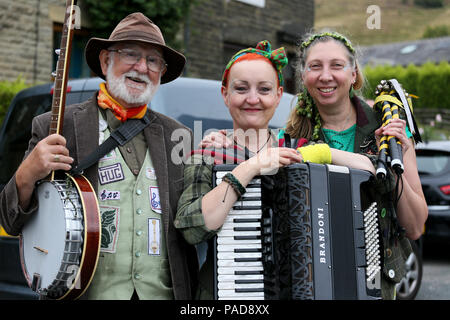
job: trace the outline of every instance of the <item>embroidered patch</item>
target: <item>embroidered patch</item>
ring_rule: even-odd
[[[147,178],[152,180],[156,180],[156,176],[155,169],[153,168],[147,167],[146,170],[146,176]]]
[[[120,191],[111,191],[103,189],[100,193],[99,198],[99,200],[103,201],[110,200],[120,200]]]
[[[109,160],[112,160],[116,158],[116,154],[115,150],[111,150],[111,151],[101,158],[98,160],[101,162]]]
[[[116,253],[116,246],[119,233],[120,207],[103,206],[99,206],[101,217],[101,225],[102,229],[101,234],[101,247],[100,252]]]
[[[149,190],[150,202],[152,210],[160,214],[162,213],[161,202],[160,204],[159,188],[157,187],[149,187]]]
[[[98,171],[100,184],[102,184],[102,185],[118,181],[124,180],[124,176],[121,164],[117,163],[115,164],[99,168]]]
[[[149,237],[148,242],[148,254],[151,255],[160,255],[160,219],[156,219],[150,218],[148,220],[148,233]]]

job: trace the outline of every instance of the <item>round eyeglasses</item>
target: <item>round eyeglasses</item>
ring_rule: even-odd
[[[111,49],[107,51],[118,52],[121,61],[129,65],[133,65],[139,62],[143,56],[141,53],[133,50],[115,49]],[[156,55],[150,55],[145,57],[147,67],[154,72],[161,72],[167,69],[167,65],[164,59]]]

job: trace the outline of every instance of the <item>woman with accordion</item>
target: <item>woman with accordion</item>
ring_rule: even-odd
[[[398,88],[397,93],[401,94],[397,81],[390,82],[391,88],[384,83],[377,88],[378,97],[373,109],[355,94],[355,90],[361,89],[364,83],[363,75],[357,61],[356,52],[349,40],[341,34],[334,32],[323,32],[305,36],[299,50],[299,76],[304,89],[298,95],[297,106],[292,110],[285,131],[293,137],[302,137],[314,141],[325,141],[330,147],[357,153],[363,153],[370,157],[375,167],[379,168],[373,188],[379,209],[378,216],[382,233],[384,254],[383,260],[382,295],[383,299],[395,299],[395,285],[404,275],[404,261],[411,249],[407,239],[418,239],[421,235],[428,211],[418,174],[413,140],[410,135],[415,129],[406,100],[394,96],[393,84]],[[396,114],[393,110],[384,113],[380,112],[388,103],[392,106],[402,105]],[[391,140],[390,156],[386,156],[387,140]],[[401,117],[406,112],[409,128]],[[413,138],[421,139],[417,132]],[[389,158],[392,167],[388,163]]]

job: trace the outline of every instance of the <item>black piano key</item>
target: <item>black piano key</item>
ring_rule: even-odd
[[[260,283],[264,283],[264,280],[262,279],[241,279],[239,280],[235,280],[234,283],[237,284],[251,284]]]
[[[235,248],[234,251],[236,253],[245,253],[260,252],[262,251],[261,248]]]
[[[236,231],[259,231],[260,229],[260,227],[234,227],[233,230]]]
[[[258,222],[262,221],[260,219],[252,218],[235,218],[234,217],[233,222],[238,223],[247,223]]]
[[[235,288],[235,292],[237,293],[241,292],[242,293],[261,292],[264,292],[264,288]]]
[[[253,257],[249,258],[235,258],[234,261],[237,262],[253,262],[262,261],[262,259],[260,258]]]
[[[262,186],[260,184],[254,183],[249,183],[246,188],[248,189],[249,188],[256,188],[254,187],[259,188]]]
[[[243,235],[241,236],[234,236],[234,240],[256,240],[261,239],[261,236],[257,235],[246,235],[248,236]]]
[[[263,271],[261,270],[259,271],[235,271],[234,274],[237,275],[258,275],[263,274]]]
[[[262,208],[262,206],[243,206],[235,205],[237,206],[233,206],[233,210],[261,210]]]

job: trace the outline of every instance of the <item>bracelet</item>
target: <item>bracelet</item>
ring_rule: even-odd
[[[228,183],[234,190],[237,193],[238,197],[243,196],[241,195],[245,194],[246,190],[235,176],[231,173],[227,173],[222,179],[222,181],[224,181]]]

